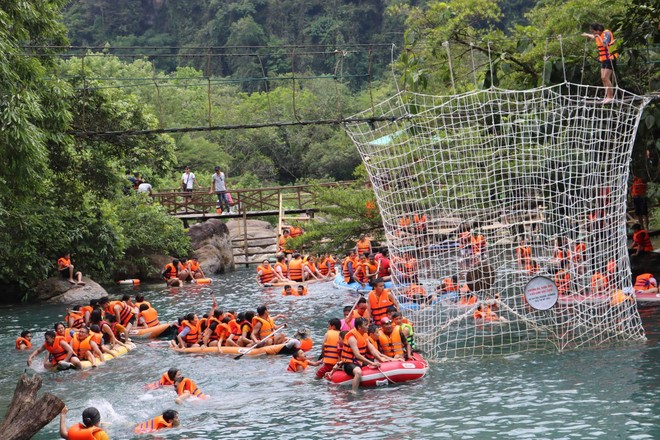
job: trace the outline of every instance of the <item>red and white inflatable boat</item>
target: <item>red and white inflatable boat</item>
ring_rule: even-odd
[[[650,292],[641,293],[643,292],[636,292],[635,295],[637,303],[641,306],[655,306],[660,305],[660,293]]]
[[[404,361],[394,361],[382,363],[379,369],[371,367],[362,367],[363,376],[360,385],[362,387],[367,387],[384,386],[393,383],[400,383],[420,379],[425,376],[429,368],[428,364],[419,354],[415,353],[412,360]],[[336,370],[328,380],[337,385],[351,385],[353,377],[347,374],[342,370]]]

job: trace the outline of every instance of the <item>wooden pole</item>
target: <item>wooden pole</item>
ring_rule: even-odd
[[[26,440],[31,438],[46,425],[52,421],[63,410],[65,403],[61,399],[47,392],[37,399],[37,393],[42,384],[42,379],[37,374],[31,377],[24,373],[20,378],[14,392],[13,398],[5,418],[0,427],[0,439],[7,440]]]
[[[243,223],[244,229],[243,233],[244,241],[245,267],[248,268],[249,266],[248,260],[249,256],[248,253],[248,249],[247,218],[247,211],[243,209]]]
[[[283,198],[281,189],[280,188],[278,195],[278,209],[279,213],[278,218],[278,234],[276,240],[282,235],[283,210]]]

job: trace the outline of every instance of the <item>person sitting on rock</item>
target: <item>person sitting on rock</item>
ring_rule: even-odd
[[[62,257],[58,259],[57,264],[59,273],[65,278],[73,285],[86,285],[82,280],[82,272],[78,271],[74,273],[74,267],[71,263],[70,253],[66,252]],[[74,275],[77,278],[74,281]]]

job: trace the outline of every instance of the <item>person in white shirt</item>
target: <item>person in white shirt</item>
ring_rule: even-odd
[[[224,173],[220,171],[219,165],[214,167],[215,172],[212,176],[212,180],[210,189],[209,194],[215,192],[218,198],[218,203],[216,206],[221,208],[222,212],[230,212],[230,206],[227,197],[226,191],[225,177]]]
[[[148,193],[150,197],[151,195],[152,197],[152,189],[153,191],[152,185],[146,182],[144,182],[138,185],[137,192],[140,193]]]
[[[183,174],[181,179],[182,183],[182,190],[186,192],[192,192],[195,185],[199,188],[201,188],[196,179],[195,174],[190,171],[190,166],[186,166]]]

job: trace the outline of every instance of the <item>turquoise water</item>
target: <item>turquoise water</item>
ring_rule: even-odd
[[[302,375],[285,372],[289,357],[277,356],[235,359],[231,357],[182,355],[168,351],[159,343],[138,342],[138,349],[95,370],[50,373],[41,371],[41,361],[32,363],[44,380],[43,390],[61,396],[69,408],[68,425],[78,422],[83,408],[93,405],[100,409],[105,428],[113,440],[139,438],[131,433],[135,424],[152,418],[168,408],[179,409],[182,427],[142,438],[182,439],[224,439],[228,438],[311,439],[343,438],[388,439],[457,438],[466,439],[516,438],[535,439],[604,438],[647,439],[660,438],[660,417],[657,367],[660,360],[660,311],[642,310],[648,341],[640,345],[557,354],[526,354],[432,365],[428,376],[416,383],[360,391],[358,395],[313,379],[314,368]],[[342,305],[352,303],[355,298],[327,284],[309,286],[309,297],[281,297],[279,289],[261,291],[256,285],[252,271],[242,270],[215,280],[211,286],[165,289],[159,285],[140,288],[166,321],[193,310],[201,314],[211,308],[211,291],[215,292],[222,307],[241,310],[265,303],[273,313],[287,314],[292,334],[298,326],[311,328],[317,353],[328,318],[340,315]],[[43,342],[43,331],[62,316],[62,306],[11,306],[0,309],[0,343],[6,355],[0,365],[0,412],[4,414],[28,354],[13,350],[14,339],[23,328],[33,329],[35,345]],[[148,391],[142,386],[175,365],[212,397],[205,401],[189,401],[177,407],[173,389]],[[57,439],[57,419],[33,438]],[[135,291],[129,287],[116,293]]]

